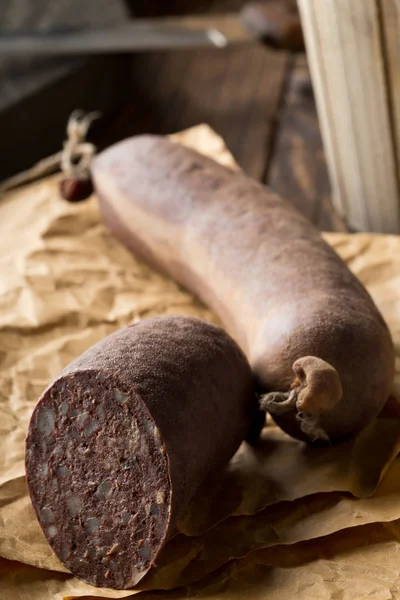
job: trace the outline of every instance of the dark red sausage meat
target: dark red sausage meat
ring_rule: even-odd
[[[122,589],[132,587],[147,573],[172,530],[176,519],[198,486],[208,474],[228,462],[246,435],[252,418],[255,402],[251,370],[243,353],[232,339],[221,329],[199,319],[175,316],[154,318],[126,327],[97,344],[67,366],[56,380],[43,393],[32,415],[26,443],[26,468],[28,485],[34,509],[49,543],[64,565],[75,575],[93,585]]]

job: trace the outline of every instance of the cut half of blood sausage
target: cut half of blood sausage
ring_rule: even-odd
[[[122,589],[133,587],[147,573],[174,528],[176,519],[199,485],[208,475],[228,462],[248,433],[256,406],[251,371],[245,356],[234,341],[222,329],[198,319],[181,316],[152,318],[122,329],[94,346],[67,366],[42,395],[33,413],[26,442],[26,472],[32,503],[49,544],[65,566],[76,576],[93,585]]]

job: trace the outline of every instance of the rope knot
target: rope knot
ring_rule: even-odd
[[[96,152],[96,147],[85,140],[89,129],[93,121],[101,117],[100,112],[91,112],[86,114],[80,110],[76,110],[70,115],[67,126],[67,139],[64,143],[61,158],[61,169],[67,178],[90,179],[90,164]]]

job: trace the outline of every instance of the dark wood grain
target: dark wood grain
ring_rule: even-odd
[[[222,136],[241,167],[250,175],[260,180],[263,176],[268,155],[275,116],[278,110],[284,81],[288,55],[269,51],[258,45],[223,50],[208,49],[135,55],[131,60],[131,77],[133,93],[123,109],[103,134],[101,145],[107,145],[127,136],[142,133],[169,134],[205,122]]]
[[[148,54],[132,57],[132,78],[135,91],[132,100],[125,109],[116,127],[125,136],[146,131],[152,133],[169,134],[202,123],[207,123],[223,137],[238,163],[247,173],[258,179],[262,179],[267,161],[273,123],[278,109],[284,81],[288,55],[269,51],[258,45],[249,47],[221,50],[214,49],[159,53],[149,58]]]
[[[330,199],[331,192],[310,76],[305,56],[301,55],[291,58],[291,67],[286,86],[283,103],[281,107],[272,156],[267,172],[266,181],[273,189],[292,202],[310,220],[320,228],[329,231],[347,231],[347,226],[334,209]]]

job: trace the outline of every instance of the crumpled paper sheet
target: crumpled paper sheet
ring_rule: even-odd
[[[383,524],[378,523],[338,532],[330,536],[289,546],[280,546],[252,553],[243,559],[226,564],[216,573],[211,574],[200,582],[168,592],[144,592],[139,595],[140,600],[244,600],[367,600],[397,600],[400,596],[399,552],[400,521]],[[0,558],[1,600],[30,599],[69,600],[76,597],[73,584],[65,580],[65,575],[49,571],[44,571]],[[81,584],[80,600],[99,600],[110,597],[106,591],[92,589],[84,594],[84,585]],[[114,592],[113,598],[127,598],[127,592]]]
[[[137,261],[106,232],[100,220],[95,200],[73,206],[58,199],[57,176],[11,194],[0,203],[0,554],[4,559],[0,564],[0,597],[39,599],[91,596],[122,598],[135,593],[95,589],[66,574],[46,543],[31,508],[24,478],[24,438],[30,414],[42,390],[61,368],[90,345],[129,322],[157,314],[186,313],[219,322],[211,312],[177,286]],[[299,548],[303,540],[325,537],[343,529],[350,535],[371,523],[396,522],[400,517],[400,459],[394,460],[400,446],[400,423],[398,405],[394,402],[394,409],[372,423],[357,439],[331,449],[312,449],[292,439],[270,425],[265,428],[259,448],[252,450],[244,444],[225,471],[210,481],[199,492],[179,522],[179,532],[160,557],[157,567],[143,583],[143,587],[168,588],[191,583],[221,568],[225,578],[254,567],[243,563],[247,554],[259,562],[259,548],[273,547],[273,553],[284,544]],[[329,234],[325,236],[369,289],[390,326],[396,346],[400,350],[400,239],[394,236]],[[235,168],[234,163],[222,140],[204,125],[173,137]],[[232,558],[242,559],[233,566],[224,567]],[[398,393],[400,368],[398,363],[395,389]],[[272,593],[263,578],[264,595]],[[377,493],[370,497],[385,474]]]
[[[375,524],[339,532],[325,538],[297,544],[293,546],[280,546],[253,553],[244,559],[227,564],[217,573],[212,574],[198,583],[166,593],[148,592],[140,595],[140,600],[240,600],[339,600],[397,600],[400,596],[399,545],[400,535],[400,521],[388,524]]]

